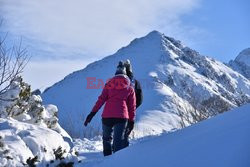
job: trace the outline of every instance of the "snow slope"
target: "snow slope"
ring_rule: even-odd
[[[181,130],[169,134],[165,134],[159,137],[156,137],[150,140],[134,145],[122,150],[111,156],[106,158],[102,161],[97,162],[87,165],[83,164],[78,166],[114,167],[118,166],[121,167],[153,167],[151,166],[162,167],[168,166],[173,167],[216,167],[250,167],[250,128],[249,124],[250,120],[250,104],[247,104],[232,111],[222,114],[210,119],[201,122]]]
[[[95,117],[87,128],[83,128],[83,121],[92,108],[102,89],[87,89],[87,77],[93,77],[97,79],[94,84],[98,85],[98,79],[105,81],[114,75],[118,61],[123,60],[130,59],[132,64],[135,76],[141,83],[143,88],[144,98],[143,104],[137,111],[135,137],[159,134],[163,132],[184,127],[192,123],[241,105],[250,101],[250,81],[224,64],[211,58],[200,55],[199,53],[185,46],[181,42],[154,31],[144,37],[133,40],[129,45],[120,49],[115,54],[90,64],[84,69],[73,73],[67,76],[61,81],[46,90],[42,95],[45,104],[56,104],[59,110],[59,121],[63,128],[74,137],[92,137],[101,134],[101,123],[100,118],[101,110]],[[190,114],[198,111],[204,113],[205,117],[195,118]]]
[[[239,54],[233,62],[232,59],[229,63],[229,66],[240,73],[247,78],[250,79],[250,48],[246,48],[248,49],[245,49],[239,53]]]

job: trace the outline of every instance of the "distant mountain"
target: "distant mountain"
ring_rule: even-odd
[[[98,85],[98,79],[105,81],[114,75],[117,64],[119,60],[123,60],[130,59],[135,76],[141,83],[143,88],[144,98],[143,104],[137,111],[135,137],[158,134],[178,128],[184,127],[192,123],[202,120],[240,105],[250,102],[250,81],[224,64],[211,58],[203,56],[194,50],[185,46],[179,41],[164,35],[155,30],[144,37],[134,40],[127,46],[122,48],[112,55],[90,64],[82,70],[74,72],[44,91],[42,95],[44,102],[57,105],[59,109],[59,116],[60,124],[74,137],[89,137],[97,135],[101,132],[101,126],[100,115],[102,111],[93,119],[89,127],[83,128],[83,121],[92,108],[102,89],[87,89],[87,77],[93,77],[97,79],[94,84]]]
[[[229,66],[236,71],[237,71],[247,78],[250,79],[250,48],[247,48],[240,52],[238,56],[237,56],[235,60],[231,60],[229,63]]]

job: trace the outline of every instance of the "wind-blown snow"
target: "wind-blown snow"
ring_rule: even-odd
[[[45,104],[54,104],[58,106],[59,112],[59,120],[62,127],[74,137],[93,137],[101,134],[101,124],[100,117],[101,111],[95,116],[90,124],[87,128],[83,128],[83,122],[86,116],[91,110],[102,89],[87,89],[87,77],[95,77],[97,81],[93,83],[98,85],[98,79],[106,80],[114,75],[118,61],[123,60],[130,59],[135,76],[141,83],[143,88],[144,100],[142,106],[138,107],[136,119],[135,137],[141,137],[147,135],[152,135],[159,134],[163,132],[181,128],[195,121],[190,116],[190,111],[201,110],[205,110],[215,114],[226,111],[234,107],[239,106],[250,101],[250,81],[222,63],[210,58],[202,56],[197,52],[183,45],[181,42],[166,36],[156,31],[153,31],[144,37],[133,40],[127,47],[123,47],[114,54],[99,61],[89,64],[85,69],[77,71],[67,76],[61,81],[46,90],[42,95]],[[182,120],[181,115],[185,115],[188,120]]]
[[[165,166],[178,167],[188,166],[197,167],[250,167],[250,128],[249,124],[250,120],[250,104],[237,108],[232,111],[228,112],[178,131],[160,136],[131,146],[118,152],[113,155],[103,159],[102,161],[97,162],[87,165],[83,163],[81,166],[112,167],[137,167],[141,166],[146,167],[150,167],[154,166],[161,167]]]

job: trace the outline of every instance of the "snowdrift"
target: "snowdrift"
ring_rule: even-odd
[[[249,167],[250,165],[250,104],[237,108],[232,111],[222,114],[208,120],[196,124],[181,130],[169,134],[165,134],[159,137],[156,137],[150,140],[142,142],[120,151],[113,155],[104,159],[101,163],[94,163],[96,167],[141,167],[139,166],[148,167],[164,167],[168,166],[173,167],[202,167]]]

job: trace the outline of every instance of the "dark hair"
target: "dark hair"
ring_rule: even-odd
[[[127,75],[130,79],[131,80],[132,80],[134,76],[133,73],[134,72],[131,72],[127,67],[126,70]]]

